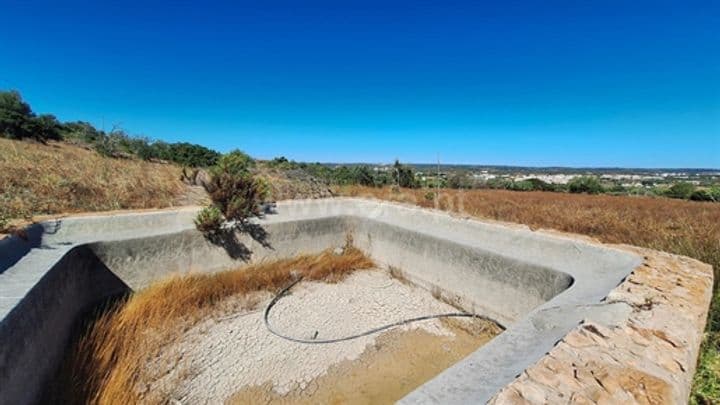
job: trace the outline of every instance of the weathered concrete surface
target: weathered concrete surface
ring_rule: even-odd
[[[509,328],[499,336],[402,400],[406,403],[475,403],[489,401],[499,390],[541,359],[584,319],[616,328],[626,324],[634,309],[628,300],[607,301],[606,297],[644,260],[636,252],[600,245],[580,239],[535,232],[521,226],[507,226],[455,217],[446,213],[391,203],[349,198],[278,203],[277,212],[258,221],[253,235],[239,233],[219,244],[210,243],[192,228],[195,209],[130,214],[89,216],[42,223],[40,233],[26,242],[15,239],[0,241],[0,264],[5,267],[0,275],[0,403],[31,403],[36,400],[44,382],[51,376],[65,348],[72,326],[82,311],[128,286],[136,289],[170,272],[215,271],[238,267],[244,261],[257,261],[315,252],[342,245],[349,233],[357,246],[370,254],[377,263],[397,267],[414,283],[441,294],[466,310],[497,318]],[[124,285],[104,287],[91,279],[104,272],[115,275]],[[88,270],[79,271],[64,259],[73,250]],[[687,356],[696,358],[698,343],[687,341]],[[703,329],[680,320],[672,327]],[[707,301],[692,302],[707,311]],[[45,360],[38,361],[38,348],[42,348]],[[21,321],[30,313],[32,322]]]
[[[10,279],[6,277],[0,278],[0,293],[4,300],[16,298],[16,310],[9,312],[0,322],[0,404],[23,404],[35,402],[52,369],[56,369],[62,358],[64,349],[72,332],[76,317],[107,298],[127,292],[128,286],[92,255],[87,247],[79,246],[71,249],[43,274],[29,270]],[[35,280],[35,284],[21,300],[6,292],[25,290],[25,285]]]
[[[590,318],[571,332],[537,363],[523,372],[521,376],[500,391],[490,402],[499,404],[514,403],[545,404],[550,403],[605,403],[678,404],[687,402],[712,292],[713,276],[712,268],[708,265],[689,258],[633,247],[624,246],[620,248],[644,255],[644,263],[607,297],[606,302],[623,302],[632,306],[633,310],[623,324],[607,327]]]

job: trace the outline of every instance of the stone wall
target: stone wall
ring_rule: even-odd
[[[626,280],[609,294],[606,301],[627,303],[634,309],[623,323],[607,327],[591,318],[586,320],[563,339],[544,357],[498,393],[490,402],[495,404],[518,403],[541,404],[555,403],[658,404],[678,404],[687,403],[712,293],[713,275],[711,266],[689,258],[630,246],[619,247],[644,256],[644,261]]]

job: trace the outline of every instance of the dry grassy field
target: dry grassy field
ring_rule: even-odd
[[[427,189],[407,189],[375,188],[351,186],[338,189],[340,195],[368,197],[414,204],[430,208],[437,208],[475,217],[525,224],[535,229],[542,228],[587,235],[608,243],[622,243],[645,247],[692,257],[712,265],[715,272],[715,292],[708,325],[708,334],[702,351],[691,402],[696,403],[720,403],[720,295],[718,289],[720,274],[720,204],[648,197],[573,194],[546,192],[522,192],[502,190],[441,190],[437,203],[432,192]]]
[[[693,257],[717,267],[720,262],[720,204],[695,202],[663,198],[573,194],[546,192],[521,192],[502,190],[441,190],[437,207],[434,200],[426,198],[427,189],[403,189],[398,192],[388,188],[349,187],[338,190],[341,195],[369,197],[409,203],[431,208],[437,208],[476,217],[525,224],[533,228],[544,228],[588,235],[609,243],[624,243],[661,250]]]
[[[94,151],[63,143],[52,143],[44,144],[22,141],[16,141],[0,138],[0,229],[4,220],[16,218],[29,218],[34,215],[124,209],[169,207],[185,189],[180,179],[180,168],[175,165],[148,162],[132,159],[112,159],[103,157]]]

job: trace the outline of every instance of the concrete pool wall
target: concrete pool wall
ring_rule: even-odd
[[[556,343],[588,317],[611,325],[626,318],[633,308],[625,303],[602,302],[644,259],[640,255],[576,239],[535,232],[520,226],[509,226],[460,218],[436,211],[364,199],[342,198],[336,199],[279,202],[274,212],[255,222],[252,234],[241,232],[219,244],[209,242],[193,228],[194,209],[67,218],[36,225],[26,241],[15,237],[0,241],[0,403],[34,403],[61,360],[73,328],[81,314],[106,299],[143,286],[170,273],[217,271],[240,267],[243,263],[281,258],[343,246],[349,234],[354,244],[382,265],[397,267],[411,282],[438,293],[464,310],[495,318],[508,328],[492,341],[404,398],[402,402],[484,403],[552,349]]]

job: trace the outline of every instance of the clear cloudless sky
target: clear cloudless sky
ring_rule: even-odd
[[[84,120],[106,129],[117,123],[131,133],[169,141],[189,141],[225,151],[238,147],[259,158],[286,157],[304,161],[339,162],[388,162],[397,157],[406,162],[434,162],[438,154],[443,163],[529,165],[720,168],[720,1],[434,1],[240,1],[226,2],[204,1],[62,1],[0,0],[0,89],[18,89],[37,113],[53,113],[61,120]]]

